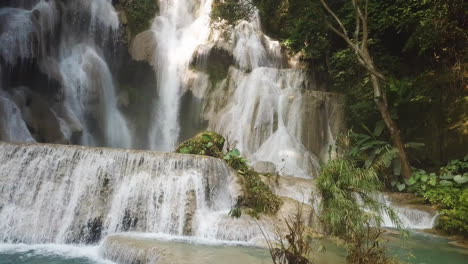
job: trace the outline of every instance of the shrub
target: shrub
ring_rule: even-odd
[[[379,180],[374,169],[370,168],[361,168],[357,166],[355,160],[348,158],[338,158],[327,163],[321,166],[321,173],[317,180],[317,186],[322,198],[322,211],[320,217],[321,222],[328,233],[341,239],[348,252],[347,259],[348,263],[368,263],[383,264],[396,262],[391,258],[387,257],[385,244],[381,240],[381,236],[383,232],[379,227],[382,221],[381,214],[384,212],[388,214],[397,227],[401,227],[401,222],[395,213],[388,207],[372,199],[372,193],[380,190],[384,187]]]

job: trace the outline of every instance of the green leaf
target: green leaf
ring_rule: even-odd
[[[406,187],[407,186],[403,183],[398,183],[396,186],[398,190],[398,191],[402,192]]]
[[[211,135],[210,137],[208,134],[204,134],[203,133],[202,138],[207,141],[212,141]]]
[[[440,176],[439,178],[443,180],[451,180],[455,177],[450,173],[452,172],[447,172],[449,173]]]
[[[405,180],[405,182],[406,184],[412,186],[410,185],[414,185],[417,181],[417,179],[413,177],[408,178],[410,179]]]
[[[375,137],[379,137],[382,133],[385,127],[385,123],[381,120],[377,122],[374,130],[373,134]]]
[[[394,187],[395,187],[395,186],[397,183],[397,181],[393,180],[391,182],[391,186]]]
[[[364,166],[366,167],[364,168],[369,168],[372,164],[373,163],[376,156],[376,154],[374,151],[366,160]]]
[[[213,144],[212,142],[208,142],[206,146],[209,148],[210,148],[214,145]]]
[[[447,180],[443,180],[439,182],[440,185],[445,187],[449,187],[453,186],[453,182]]]
[[[185,148],[180,149],[179,153],[180,151],[180,153],[189,154],[190,153],[190,149],[187,147],[183,147]]]
[[[430,175],[430,180],[429,178],[428,184],[430,184],[432,186],[436,186],[437,182],[437,177],[434,175]]]
[[[240,156],[240,154],[239,150],[235,148],[236,149],[231,150],[229,153],[231,156],[236,157]]]
[[[229,161],[231,158],[231,156],[229,152],[228,154],[227,154],[222,158],[225,160]]]
[[[420,180],[423,182],[427,182],[429,178],[429,176],[425,174],[421,176]]]
[[[456,175],[453,179],[456,183],[460,184],[464,184],[464,183],[468,182],[468,176]]]

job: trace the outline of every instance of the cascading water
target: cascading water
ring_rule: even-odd
[[[182,138],[203,129],[215,130],[227,138],[230,147],[236,147],[253,163],[270,162],[282,176],[272,190],[284,198],[285,207],[293,208],[294,200],[305,202],[319,199],[311,194],[313,187],[310,178],[317,174],[318,162],[327,160],[329,148],[342,127],[342,103],[339,95],[318,91],[305,70],[287,62],[279,43],[263,34],[257,13],[250,22],[243,21],[233,28],[230,40],[223,39],[223,34],[210,27],[211,0],[160,0],[160,12],[152,23],[151,32],[156,43],[151,62],[155,73],[157,94],[151,106],[141,110],[152,113],[151,123],[144,126],[144,148],[170,152]],[[164,237],[235,243],[248,243],[262,238],[255,220],[244,215],[238,220],[227,215],[241,192],[233,173],[223,161],[205,157],[143,151],[118,150],[70,146],[0,143],[0,242],[51,243],[93,243],[103,241],[104,253],[133,262],[138,257],[122,254],[121,243],[113,244],[115,233],[130,231],[152,233],[135,236]],[[16,2],[0,10],[0,140],[30,142],[59,142],[98,146],[135,148],[135,116],[120,113],[117,91],[123,89],[116,80],[113,65],[113,49],[119,34],[119,20],[110,0],[32,0]],[[396,207],[407,228],[432,228],[435,217],[424,212]],[[50,140],[46,138],[50,124],[59,129],[64,139]],[[270,227],[275,220],[265,216],[262,223]],[[146,255],[137,247],[129,253],[135,255]]]
[[[2,88],[6,93],[15,94],[18,89],[16,83],[26,84],[24,96],[37,98],[39,95],[44,98],[42,103],[37,103],[35,107],[48,108],[48,120],[55,118],[52,122],[59,123],[64,141],[87,145],[96,145],[131,148],[131,137],[126,120],[117,108],[117,99],[113,79],[102,51],[117,33],[119,22],[117,14],[109,0],[52,1],[41,0],[19,2],[14,7],[0,8],[0,19],[2,26],[0,33],[0,66],[4,75]],[[32,122],[40,123],[37,116],[26,118],[27,114],[38,112],[27,105],[18,105],[19,113],[11,118],[23,119],[34,133],[33,137],[44,139],[51,133],[52,128],[34,127]],[[32,75],[31,79],[40,78],[40,82],[28,82],[28,75]],[[19,80],[14,76],[19,73],[23,76]],[[35,71],[29,73],[31,67],[38,67]],[[4,127],[16,122],[4,122]],[[0,139],[10,140],[7,136]]]
[[[429,211],[416,208],[410,208],[400,205],[393,203],[386,194],[380,194],[377,200],[393,209],[401,221],[404,228],[413,229],[430,229],[435,227],[438,215],[434,210]],[[383,221],[382,225],[386,227],[395,227],[390,218],[387,214],[383,214]]]
[[[35,142],[26,125],[21,115],[21,111],[13,101],[5,94],[0,91],[0,115],[2,120],[0,122],[0,137],[8,141],[29,142]]]
[[[207,41],[210,31],[209,25],[210,21],[209,15],[211,10],[211,0],[206,0],[199,2],[191,0],[177,0],[173,1],[160,1],[160,16],[156,17],[153,23],[152,29],[157,45],[157,49],[155,52],[154,62],[157,78],[158,100],[153,111],[154,121],[149,130],[149,140],[151,148],[164,151],[170,151],[175,148],[180,132],[179,118],[178,117],[181,94],[182,82],[182,77],[188,67],[194,51],[198,45],[202,44]]]
[[[188,90],[203,102],[203,118],[207,120],[209,129],[219,132],[227,138],[231,146],[235,145],[251,162],[262,161],[274,162],[280,174],[308,178],[317,174],[318,162],[317,156],[304,146],[303,124],[307,122],[304,108],[313,97],[306,98],[304,92],[314,88],[304,70],[291,68],[286,64],[278,41],[273,41],[262,33],[257,13],[251,22],[244,21],[239,23],[232,31],[231,42],[226,42],[220,38],[220,34],[212,33],[209,44],[197,50],[196,58],[202,68],[211,63],[207,58],[213,52],[221,49],[232,56],[233,62],[227,71],[224,80],[214,83],[209,81],[211,76],[199,71],[189,71]],[[317,143],[316,154],[321,154],[333,138],[316,138],[321,141]],[[314,131],[307,131],[307,133],[318,133],[330,127],[317,126]],[[336,135],[339,128],[333,131]]]
[[[85,45],[76,45],[71,55],[63,60],[60,65],[60,69],[65,85],[65,101],[67,109],[76,115],[79,120],[86,120],[86,115],[93,112],[97,113],[96,118],[99,125],[102,125],[101,130],[104,134],[104,146],[114,147],[131,148],[131,137],[125,120],[118,110],[116,112],[117,103],[112,76],[105,62],[96,52],[92,47]],[[85,130],[83,133],[83,139],[82,143],[85,145],[96,145],[89,131]]]
[[[195,157],[179,154],[132,151],[53,145],[23,145],[0,143],[0,224],[0,241],[9,242],[42,243],[98,242],[105,235],[126,231],[140,231],[173,235],[193,235],[197,237],[211,239],[237,239],[227,235],[233,227],[225,229],[218,227],[230,219],[228,212],[235,203],[238,190],[233,174],[223,161],[208,157]],[[210,225],[205,223],[211,218]]]

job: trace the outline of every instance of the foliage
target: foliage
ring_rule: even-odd
[[[398,183],[395,185],[399,191],[406,191],[414,193],[423,197],[429,202],[439,207],[440,211],[440,215],[437,228],[451,234],[461,234],[468,237],[468,156],[461,160],[452,160],[444,167],[440,168],[440,176],[433,173],[428,173],[423,170],[415,170],[411,178],[403,183]]]
[[[155,0],[125,0],[120,3],[118,7],[119,9],[124,10],[127,17],[128,22],[128,26],[132,36],[134,36],[150,27],[151,19],[155,16],[158,11],[158,7]]]
[[[240,217],[242,213],[241,207],[248,208],[247,212],[255,217],[260,213],[273,214],[277,212],[281,206],[282,202],[260,178],[260,174],[251,168],[248,164],[247,159],[241,157],[238,149],[227,150],[227,153],[223,153],[223,149],[225,140],[222,136],[214,132],[205,131],[198,134],[194,137],[181,143],[175,151],[179,153],[205,155],[224,159],[229,166],[237,172],[242,187],[243,195],[239,197],[237,207],[233,208],[229,214],[234,217]]]
[[[309,227],[306,226],[303,215],[303,210],[302,206],[298,204],[296,213],[295,214],[284,219],[287,229],[286,235],[277,227],[275,231],[275,238],[273,242],[260,226],[260,229],[267,243],[268,248],[274,264],[288,264],[292,263],[297,264],[309,264],[313,263],[310,259],[310,255],[315,248],[313,238],[312,232]],[[317,247],[318,252],[324,248],[320,246]]]
[[[401,175],[401,164],[399,158],[399,151],[391,145],[385,138],[384,131],[385,125],[382,120],[376,123],[375,128],[371,131],[366,125],[362,125],[363,129],[367,133],[356,133],[350,130],[349,134],[349,138],[351,141],[351,146],[347,154],[353,158],[361,165],[365,168],[372,168],[382,174],[392,175],[393,182]],[[424,144],[415,142],[409,142],[404,145],[408,149],[417,149],[425,146]]]
[[[468,238],[468,188],[464,188],[456,201],[451,209],[445,209],[441,211],[441,215],[439,219],[438,228],[448,233],[461,234]]]
[[[250,1],[246,0],[214,0],[212,4],[212,11],[210,17],[212,21],[221,20],[219,19],[225,20],[228,25],[235,25],[242,20],[249,19],[252,15],[254,11],[254,5]]]
[[[382,243],[382,232],[379,227],[382,221],[381,214],[386,213],[398,227],[401,227],[401,223],[394,211],[388,207],[376,201],[372,198],[372,193],[380,190],[384,187],[380,182],[374,169],[370,168],[362,168],[357,166],[356,161],[348,156],[335,159],[321,166],[321,172],[316,182],[319,191],[322,197],[322,209],[320,219],[327,232],[343,240],[345,245],[348,250],[348,263],[393,263],[392,259],[387,257],[384,243]]]
[[[447,166],[441,168],[439,176],[434,173],[428,173],[421,169],[415,170],[410,178],[401,183],[394,181],[392,183],[392,187],[396,187],[400,192],[404,190],[408,187],[408,191],[424,196],[432,203],[437,203],[437,201],[430,201],[432,200],[425,196],[430,193],[434,192],[434,188],[441,189],[451,187],[461,188],[468,187],[468,155],[463,161],[457,160],[453,160],[448,163]]]

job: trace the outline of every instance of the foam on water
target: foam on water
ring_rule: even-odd
[[[25,254],[29,258],[33,258],[39,256],[59,256],[65,259],[69,259],[80,258],[88,259],[98,264],[116,264],[109,260],[103,259],[99,254],[99,246],[68,245],[60,244],[0,244],[0,255],[5,254]],[[1,258],[0,263],[3,263]]]

